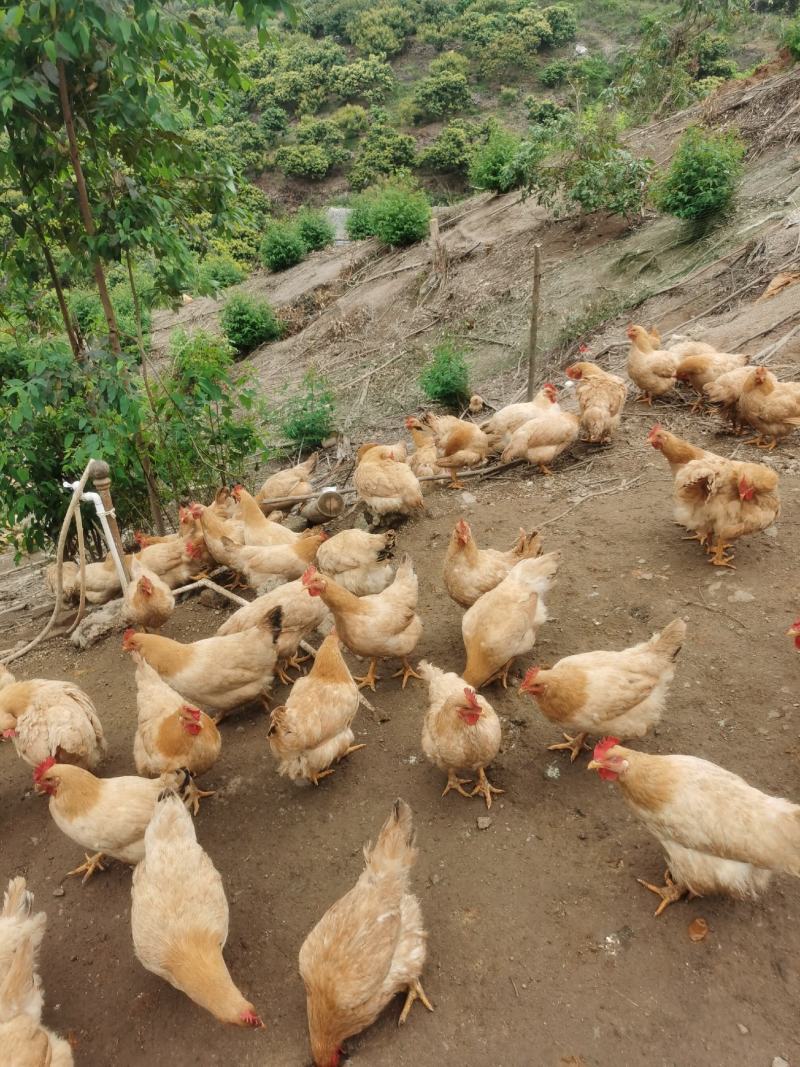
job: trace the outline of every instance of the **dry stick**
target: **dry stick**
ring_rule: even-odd
[[[701,607],[710,612],[720,614],[741,626],[744,630],[750,630],[750,628],[738,618],[721,609],[712,606],[707,603],[703,597],[702,590],[698,586],[698,594],[700,597],[700,601],[686,600],[685,603]]]
[[[796,318],[798,311],[794,310],[775,322],[743,338],[737,340],[736,344],[738,349],[748,342],[771,332],[791,319]],[[756,363],[756,357],[752,357],[751,361]],[[768,350],[770,346],[768,345],[765,350]]]
[[[528,365],[527,402],[533,401],[537,367],[537,348],[538,326],[541,276],[541,244],[537,242],[534,246],[534,278],[531,302],[531,313],[529,329],[528,350]]]
[[[592,499],[625,491],[631,488],[640,482],[644,475],[642,474],[631,480],[625,481],[618,486],[610,489],[590,494],[582,498],[563,512],[556,516],[543,522],[537,523],[537,529],[541,529],[559,520],[574,510],[582,504]]]
[[[380,273],[359,281],[359,285],[365,285],[380,279],[387,277],[409,270],[428,265],[424,261],[419,261],[413,263]]]
[[[797,324],[777,341],[758,352],[753,358],[753,363],[757,363],[764,364],[768,363],[777,352],[787,344],[790,339],[800,332],[800,324]]]
[[[800,109],[800,99],[790,107],[759,136],[762,142],[775,128],[783,123],[787,118]]]

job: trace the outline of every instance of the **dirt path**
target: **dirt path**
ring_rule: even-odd
[[[82,857],[50,820],[44,800],[30,793],[30,770],[6,747],[0,799],[3,878],[23,872],[50,919],[42,957],[47,1023],[77,1038],[77,1064],[307,1067],[305,1002],[295,959],[307,930],[362,870],[361,847],[379,828],[397,794],[414,808],[421,854],[414,879],[431,937],[423,984],[437,1009],[433,1016],[416,1007],[406,1028],[397,1031],[397,1004],[369,1031],[349,1044],[352,1062],[373,1067],[608,1065],[769,1067],[776,1055],[800,1063],[796,1015],[800,992],[800,884],[780,876],[763,902],[755,905],[710,899],[678,904],[654,921],[654,900],[634,879],[658,879],[665,865],[658,846],[630,815],[613,787],[544,748],[557,734],[517,690],[487,692],[503,719],[504,744],[490,777],[507,792],[495,802],[490,828],[478,830],[481,802],[441,796],[442,776],[421,757],[419,739],[425,697],[417,682],[403,694],[395,681],[383,681],[376,696],[377,718],[361,711],[356,732],[368,746],[316,789],[299,789],[277,776],[266,746],[266,716],[254,710],[224,722],[223,756],[209,779],[219,790],[197,817],[199,837],[223,875],[232,912],[227,956],[234,978],[264,1015],[268,1029],[256,1035],[224,1028],[138,964],[133,955],[129,926],[130,872],[118,865],[83,887],[70,879],[58,897],[59,878]],[[472,486],[474,504],[441,489],[430,494],[429,516],[402,529],[398,545],[412,554],[419,570],[425,631],[418,653],[449,669],[463,667],[459,609],[442,593],[439,571],[450,528],[465,513],[481,543],[510,544],[518,527],[544,524],[545,546],[563,548],[563,563],[537,653],[522,666],[597,647],[624,648],[679,614],[690,624],[663,722],[647,750],[689,752],[717,761],[768,791],[800,800],[797,771],[799,657],[782,633],[799,611],[795,536],[800,517],[800,476],[783,474],[784,515],[777,530],[739,545],[737,572],[714,571],[671,522],[667,464],[643,442],[650,417],[631,404],[617,445],[599,453],[578,449],[551,480],[514,471],[505,481]],[[84,655],[58,642],[24,660],[18,675],[73,678],[88,690],[100,709],[112,752],[104,774],[132,773],[135,697],[132,668],[115,638]],[[193,603],[179,612],[166,631],[184,639],[212,633],[227,612]],[[700,945],[690,942],[686,928],[695,915],[707,918],[711,933]],[[679,431],[688,425],[682,412],[665,408],[661,420]],[[698,432],[698,441],[728,453],[731,441]],[[612,491],[579,504],[582,495]],[[625,493],[612,490],[638,478]]]

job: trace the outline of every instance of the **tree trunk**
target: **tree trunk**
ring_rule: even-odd
[[[60,100],[68,139],[70,157],[76,181],[79,209],[86,233],[92,238],[97,234],[80,158],[75,130],[64,61],[59,59],[58,64]],[[99,295],[108,327],[110,348],[115,355],[121,355],[121,349],[116,318],[109,295],[102,263],[98,256],[94,255],[92,265]]]

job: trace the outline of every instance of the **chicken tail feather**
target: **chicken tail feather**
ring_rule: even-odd
[[[398,873],[399,867],[405,874],[415,861],[417,854],[411,807],[399,797],[393,805],[392,812],[384,825],[374,846],[368,845],[365,849],[365,858],[367,866],[373,874],[380,876]]]
[[[653,649],[675,661],[680,651],[686,634],[686,623],[679,618],[674,620],[652,639]]]
[[[5,918],[16,917],[25,917],[31,914],[33,902],[33,894],[28,890],[25,878],[20,876],[11,880],[5,893],[3,907],[1,915]]]

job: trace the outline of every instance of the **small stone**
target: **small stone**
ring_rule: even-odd
[[[492,818],[488,816],[477,817],[477,826],[479,830],[485,830],[489,828],[492,824]]]
[[[776,1055],[773,1059],[771,1067],[791,1067],[788,1061],[782,1057]]]
[[[748,1027],[741,1023],[737,1023],[737,1027],[740,1033],[744,1036],[748,1035],[750,1031]]]
[[[561,771],[557,763],[553,762],[546,767],[544,772],[544,776],[549,779],[556,780],[560,778]]]
[[[778,528],[773,524],[764,531],[767,536],[774,539],[778,537]],[[778,1063],[779,1057],[773,1063],[773,1067],[783,1067],[784,1063],[786,1067],[790,1067],[786,1062],[782,1060]]]
[[[473,494],[469,492],[463,492],[461,495],[461,501],[465,507],[470,507],[474,505],[478,502],[477,497]]]
[[[54,890],[52,895],[57,898],[65,896],[65,891],[63,887],[59,886]]]

